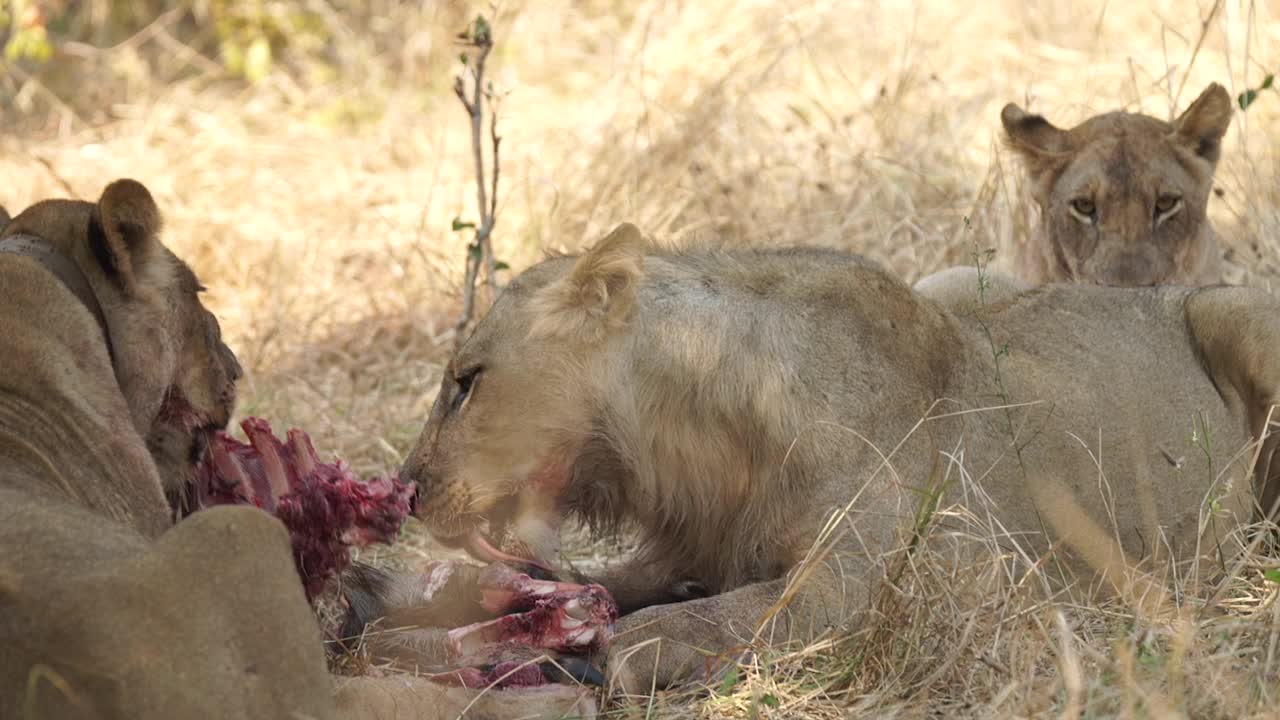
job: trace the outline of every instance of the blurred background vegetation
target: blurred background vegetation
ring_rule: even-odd
[[[421,43],[420,22],[425,19],[442,28],[462,28],[468,16],[468,2],[404,2],[381,0],[0,0],[0,42],[10,73],[0,75],[11,92],[2,95],[6,122],[29,123],[42,117],[41,106],[60,105],[92,123],[111,120],[104,98],[128,99],[131,85],[187,81],[260,83],[273,74],[302,86],[338,82],[367,83],[371,59],[376,58],[378,76],[407,77],[429,86],[450,80],[438,73],[441,63],[453,61],[457,54],[444,42]],[[19,94],[22,82],[34,78],[47,93]],[[131,55],[129,64],[118,62],[122,50]]]
[[[1011,100],[1064,126],[1115,108],[1173,118],[1211,81],[1254,101],[1232,120],[1208,211],[1223,241],[1227,281],[1272,287],[1280,280],[1280,97],[1266,79],[1280,67],[1280,14],[1268,2],[1251,0],[987,0],[541,0],[492,6],[485,0],[0,0],[0,203],[13,213],[49,196],[93,199],[116,177],[133,177],[150,188],[165,216],[165,242],[192,265],[210,291],[204,296],[246,369],[238,413],[309,431],[322,453],[342,456],[362,475],[397,469],[422,428],[453,344],[470,222],[478,220],[470,125],[452,86],[462,67],[457,36],[481,13],[491,20],[496,44],[488,63],[503,138],[495,251],[516,273],[550,249],[573,250],[594,242],[620,221],[631,221],[662,243],[809,244],[855,251],[911,281],[993,247],[998,271],[1037,218],[1019,170],[1000,140],[999,108]],[[664,717],[1066,717],[1064,697],[1085,716],[1274,717],[1280,677],[1279,586],[1258,576],[1231,593],[1225,617],[1198,620],[1186,638],[1147,633],[1126,607],[1066,605],[1071,627],[1044,621],[1039,597],[992,566],[939,566],[903,589],[899,615],[885,618],[884,653],[844,653],[840,644],[770,657],[727,691],[655,713]],[[447,554],[412,521],[401,543],[371,550],[379,563],[418,562]],[[565,544],[577,562],[615,554],[580,535]],[[842,696],[828,698],[824,673],[842,678]],[[1075,647],[1081,667],[1069,668],[1060,649]]]

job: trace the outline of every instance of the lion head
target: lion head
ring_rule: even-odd
[[[1216,239],[1205,212],[1223,137],[1232,119],[1232,101],[1223,86],[1213,83],[1171,124],[1139,113],[1113,112],[1096,116],[1065,131],[1011,103],[1005,106],[1000,117],[1009,142],[1027,166],[1033,196],[1041,210],[1038,236],[1030,239],[1019,268],[1020,279],[1033,283],[1079,281],[1108,285],[1137,286],[1164,284],[1200,285],[1218,282],[1220,260]]]
[[[521,274],[504,291],[448,365],[424,431],[401,471],[403,478],[417,482],[420,490],[418,512],[437,539],[450,546],[466,546],[473,554],[487,560],[519,558],[547,566],[559,551],[559,529],[570,507],[581,510],[584,498],[567,501],[576,474],[606,472],[597,444],[608,441],[597,432],[599,417],[591,385],[603,382],[628,336],[611,331],[627,321],[640,279],[644,243],[637,228],[624,223],[581,257],[548,259]]]
[[[147,443],[174,509],[188,509],[188,492],[208,431],[225,428],[235,405],[235,383],[242,373],[235,354],[223,343],[218,322],[198,297],[204,289],[191,269],[160,241],[161,215],[149,191],[137,181],[122,178],[108,185],[96,203],[68,200],[42,200],[10,219],[0,210],[0,238],[18,235],[34,236],[73,261],[84,275],[103,314],[116,379],[128,406],[135,430]]]

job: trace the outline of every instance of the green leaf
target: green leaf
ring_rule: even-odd
[[[1265,571],[1263,576],[1269,581],[1275,583],[1280,584],[1280,569],[1271,568]]]
[[[244,75],[250,82],[257,82],[263,79],[269,74],[272,64],[272,54],[270,44],[265,36],[261,36],[254,39],[247,49],[244,59]]]
[[[1275,74],[1268,74],[1265,78],[1259,89],[1262,90],[1270,89],[1274,82]]]
[[[481,42],[483,38],[487,38],[490,33],[490,27],[488,21],[482,15],[478,15],[474,23],[473,38],[477,43]]]
[[[244,64],[244,56],[243,49],[236,43],[230,40],[221,40],[219,46],[220,54],[224,65],[232,75],[242,75]]]
[[[452,224],[451,226],[453,231],[458,231],[466,229],[474,229],[476,224],[460,220],[460,218],[456,217],[452,220]]]
[[[40,62],[46,62],[52,57],[53,49],[44,26],[39,25],[22,29],[14,33],[4,47],[4,57],[11,62],[25,59]]]
[[[728,669],[721,683],[720,692],[721,695],[729,695],[738,683],[740,679],[740,669],[737,664],[733,664]]]
[[[494,267],[495,271],[508,270],[510,269],[509,264],[503,261],[496,261]]]
[[[1140,645],[1137,659],[1140,665],[1148,669],[1159,669],[1163,664],[1163,656],[1141,646]]]
[[[478,262],[482,259],[482,250],[479,244],[475,243],[471,243],[468,247],[468,254],[470,258]]]
[[[770,708],[775,708],[779,707],[780,703],[779,699],[771,693],[767,693],[760,697],[760,703]]]
[[[1238,103],[1242,111],[1243,110],[1247,110],[1250,105],[1257,99],[1257,90],[1249,89],[1238,96]]]

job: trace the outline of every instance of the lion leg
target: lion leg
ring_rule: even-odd
[[[350,608],[340,633],[349,640],[360,639],[374,662],[391,662],[408,671],[431,674],[442,682],[454,682],[473,687],[540,684],[544,682],[604,682],[598,671],[573,655],[585,655],[607,643],[617,616],[616,606],[602,587],[537,579],[523,571],[499,562],[483,567],[456,561],[433,561],[417,573],[394,574],[358,563],[346,576],[345,593]],[[518,677],[501,670],[514,668],[527,659],[530,666]]]
[[[138,532],[77,506],[58,499],[0,487],[0,588],[0,717],[69,718],[114,717],[122,684],[112,676],[107,658],[96,658],[84,651],[81,624],[112,621],[108,614],[98,612],[91,597],[79,600],[82,577],[110,570],[121,558],[145,552],[148,543]]]
[[[597,575],[589,576],[581,575],[574,578],[580,584],[599,584],[607,589],[617,605],[620,616],[625,616],[646,607],[680,602],[705,597],[709,594],[704,584],[697,579],[674,577],[665,573],[655,573],[650,566],[637,567],[633,564],[621,564],[609,568]]]
[[[339,717],[343,720],[451,720],[462,717],[505,718],[554,719],[572,717],[587,719],[596,717],[598,709],[592,692],[584,688],[565,685],[551,685],[517,690],[487,691],[446,686],[426,679],[408,676],[392,677],[355,677],[339,682],[336,694]]]
[[[44,597],[46,621],[32,639],[40,645],[37,662],[62,678],[49,687],[82,698],[113,717],[148,718],[186,718],[333,717],[332,683],[327,673],[318,626],[301,588],[284,525],[263,511],[247,507],[221,507],[195,513],[141,550],[97,567],[82,567]]]
[[[626,694],[643,694],[691,680],[705,681],[738,658],[749,654],[758,641],[764,644],[809,638],[830,627],[845,625],[852,616],[847,601],[855,599],[862,584],[856,577],[838,578],[832,568],[819,564],[789,591],[786,577],[753,584],[714,596],[645,608],[620,619],[606,660],[607,685]]]
[[[279,716],[308,713],[317,718],[332,714],[331,681],[327,671],[319,626],[314,611],[305,598],[287,530],[278,519],[254,507],[208,508],[186,519],[162,536],[139,569],[139,583],[160,584],[168,591],[170,606],[183,609],[181,634],[191,642],[223,648],[221,663],[214,659],[204,674],[217,688],[202,699],[203,704],[213,700],[214,707],[235,707],[235,699],[242,701],[246,717]],[[235,717],[220,710],[219,717]],[[181,654],[190,658],[190,649]]]
[[[1234,287],[1213,287],[1193,291],[1186,300],[1187,322],[1199,347],[1201,357],[1219,392],[1235,413],[1248,418],[1250,432],[1255,441],[1265,436],[1254,471],[1254,491],[1263,513],[1274,519],[1280,509],[1280,432],[1280,301],[1270,296],[1262,297],[1256,291]]]

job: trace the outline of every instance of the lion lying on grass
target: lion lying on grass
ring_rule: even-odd
[[[624,224],[584,254],[545,260],[512,281],[450,363],[425,429],[401,473],[420,488],[420,513],[436,538],[485,559],[514,553],[545,565],[557,560],[562,523],[575,516],[605,531],[633,527],[642,541],[636,560],[599,579],[631,613],[621,617],[604,665],[614,687],[633,693],[703,677],[755,642],[797,640],[862,623],[881,582],[935,508],[958,504],[991,512],[1012,552],[1029,563],[1044,559],[1051,541],[1065,541],[1051,568],[1132,596],[1144,586],[1137,570],[1163,573],[1171,562],[1200,561],[1210,568],[1229,553],[1229,532],[1256,517],[1255,490],[1268,505],[1275,500],[1269,441],[1253,470],[1251,440],[1261,432],[1280,383],[1280,305],[1263,292],[1244,289],[1128,289],[1073,285],[1026,291],[1000,283],[989,307],[976,302],[959,315],[915,291],[873,263],[850,254],[816,249],[662,251],[648,245],[634,226]],[[697,580],[710,596],[646,607],[647,597],[684,579]]]
[[[148,190],[133,180],[110,183],[96,203],[62,200],[40,202],[11,219],[0,209],[0,647],[0,717],[27,720],[86,718],[189,719],[455,718],[466,708],[483,717],[557,717],[567,709],[591,710],[571,687],[554,687],[532,694],[479,693],[406,677],[333,679],[328,675],[316,616],[306,600],[283,524],[249,505],[204,509],[174,524],[191,507],[194,473],[211,433],[227,426],[241,368],[221,338],[218,322],[200,303],[198,278],[159,240],[160,214]]]

